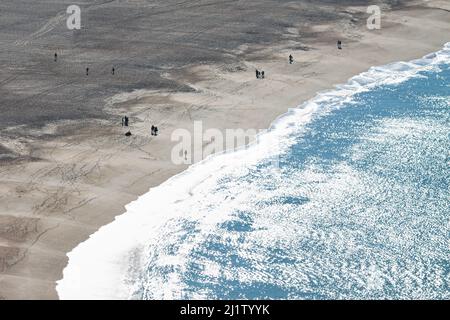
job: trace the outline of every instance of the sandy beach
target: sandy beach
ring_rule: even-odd
[[[450,39],[450,1],[376,1],[382,8],[381,30],[368,30],[365,1],[295,1],[227,2],[199,1],[197,6],[181,3],[136,1],[132,5],[114,1],[98,1],[87,7],[87,33],[66,33],[58,39],[58,29],[65,28],[65,16],[47,12],[49,22],[41,17],[32,20],[17,33],[0,32],[3,50],[0,54],[0,64],[5,72],[0,78],[2,120],[0,130],[0,299],[57,299],[55,285],[67,263],[66,254],[100,228],[125,211],[124,206],[174,175],[186,169],[188,165],[175,165],[171,160],[171,150],[177,142],[171,141],[171,133],[178,128],[193,130],[194,121],[202,120],[204,129],[265,129],[279,115],[313,97],[318,91],[327,90],[372,67],[402,60],[408,61],[441,49]],[[122,7],[122,11],[104,24],[111,26],[131,20],[137,24],[124,26],[131,35],[117,27],[111,38],[107,27],[98,26],[103,11],[113,17]],[[126,137],[119,121],[123,115],[129,115],[132,137]],[[146,18],[151,12],[155,13],[151,26],[139,25],[137,20]],[[266,71],[265,80],[255,79],[255,68]],[[150,135],[150,125],[157,125],[161,133],[156,137]],[[17,17],[32,14],[17,4]],[[14,7],[13,1],[6,1],[0,8],[8,10]],[[83,74],[86,64],[93,70],[88,78]],[[57,65],[52,60],[54,50],[60,52]],[[110,67],[116,66],[117,74],[111,80]],[[226,21],[217,21],[213,13],[227,17]],[[337,38],[343,41],[343,50],[336,49]],[[129,42],[140,43],[136,49],[128,47]],[[288,63],[289,53],[296,59],[292,65]],[[248,16],[260,15],[260,19],[250,20]],[[144,36],[147,27],[152,28],[149,36]],[[14,23],[12,15],[5,25]]]

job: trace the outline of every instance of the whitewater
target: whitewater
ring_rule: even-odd
[[[416,60],[374,67],[332,90],[318,93],[316,97],[281,116],[248,148],[209,157],[150,191],[126,206],[126,212],[98,231],[68,254],[69,262],[57,284],[57,293],[63,299],[450,299],[450,212],[449,208],[450,92],[450,42],[439,51]]]

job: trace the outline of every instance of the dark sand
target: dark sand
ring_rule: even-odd
[[[252,49],[242,54],[237,54],[233,51],[242,44],[271,46],[283,41],[286,28],[296,28],[299,23],[305,26],[358,18],[345,13],[344,8],[349,5],[364,5],[367,1],[276,1],[272,0],[254,1],[214,1],[210,0],[190,1],[159,0],[155,1],[84,1],[85,5],[80,5],[82,12],[82,29],[78,31],[67,30],[65,10],[74,1],[3,0],[0,5],[1,14],[0,31],[1,50],[0,55],[0,99],[2,114],[0,118],[0,128],[19,125],[39,127],[57,120],[78,120],[94,118],[109,118],[109,114],[103,110],[104,99],[112,94],[139,88],[173,90],[191,90],[182,83],[162,77],[164,72],[181,70],[187,66],[208,63],[228,64],[242,60]],[[289,40],[298,42],[298,46],[306,45],[304,39],[314,37],[314,33],[306,27]],[[57,63],[52,60],[55,52],[60,56]],[[111,75],[111,67],[116,67],[116,76]],[[384,1],[397,6],[400,1]],[[90,75],[86,77],[85,68],[90,67]]]

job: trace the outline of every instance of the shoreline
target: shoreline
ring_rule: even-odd
[[[318,91],[331,89],[334,84],[342,83],[372,66],[398,61],[408,61],[439,50],[450,40],[444,36],[448,34],[450,13],[442,10],[413,8],[388,13],[386,24],[380,31],[354,30],[361,37],[358,41],[344,40],[344,50],[336,53],[335,43],[328,33],[309,51],[293,51],[286,47],[264,49],[256,56],[250,55],[235,68],[244,67],[247,71],[228,72],[217,66],[209,65],[196,66],[175,76],[194,87],[197,91],[175,93],[143,91],[141,97],[117,96],[121,102],[112,105],[116,111],[129,110],[133,121],[133,141],[125,140],[120,129],[108,127],[98,129],[95,141],[89,141],[90,127],[84,134],[45,145],[37,152],[47,160],[26,164],[8,166],[6,174],[11,188],[4,187],[12,199],[5,211],[17,214],[29,205],[45,218],[38,221],[26,220],[26,224],[13,218],[10,224],[18,226],[1,245],[9,250],[0,251],[0,262],[6,261],[6,267],[0,266],[0,297],[8,299],[56,299],[55,281],[60,279],[67,260],[66,253],[124,212],[124,206],[173,176],[185,170],[187,166],[175,166],[170,163],[170,134],[174,128],[192,129],[192,120],[200,118],[208,128],[267,128],[273,120],[286,112],[288,107],[294,107],[314,97]],[[162,128],[160,139],[148,139],[148,121],[149,117]],[[267,80],[255,81],[252,67],[257,66],[267,71]],[[285,60],[291,51],[297,61],[290,67]],[[71,196],[65,196],[66,183],[71,186]],[[26,178],[34,175],[36,180],[31,182]],[[48,201],[40,202],[43,193]],[[17,236],[16,230],[22,230],[23,235]],[[314,26],[320,30],[330,26]],[[36,172],[45,173],[45,180]],[[23,181],[28,181],[27,187],[23,187]],[[44,184],[46,190],[35,184]]]
[[[157,247],[159,242],[156,240],[169,233],[164,227],[174,221],[182,221],[185,216],[184,209],[186,205],[192,208],[191,200],[202,206],[198,199],[207,194],[203,189],[212,182],[217,183],[216,179],[234,171],[232,168],[249,165],[251,167],[255,162],[264,161],[291,147],[295,142],[288,139],[279,147],[272,148],[272,143],[280,138],[285,139],[293,132],[314,121],[314,115],[325,111],[316,105],[326,106],[328,102],[322,103],[322,98],[334,105],[334,98],[345,101],[360,93],[375,90],[379,85],[400,84],[417,76],[417,74],[441,63],[443,51],[448,52],[450,48],[450,41],[439,52],[438,57],[431,53],[417,60],[403,61],[382,66],[375,66],[376,71],[370,70],[350,78],[347,82],[327,91],[321,92],[311,99],[275,119],[267,130],[257,134],[257,142],[242,149],[227,151],[209,156],[170,178],[158,186],[153,188],[125,207],[126,211],[111,223],[102,227],[94,234],[67,254],[69,258],[69,264],[63,271],[63,278],[57,282],[57,291],[61,299],[77,300],[82,299],[134,299],[133,289],[139,285],[133,282],[133,274],[141,275],[145,267],[140,263],[145,255],[140,252],[149,252],[145,248],[149,246]],[[181,298],[170,294],[157,295],[155,299],[177,299]],[[122,232],[127,235],[126,239],[117,239],[116,235]],[[414,65],[410,69],[403,70],[403,63]],[[154,235],[151,230],[165,230]],[[80,270],[90,270],[86,275],[80,273]],[[110,245],[113,249],[106,251],[102,249]],[[88,258],[95,255],[95,264]],[[217,197],[218,203],[223,199],[223,195]],[[361,83],[360,79],[370,79]],[[193,219],[191,213],[187,219]],[[132,269],[132,273],[124,269]],[[298,125],[292,126],[293,121]],[[396,75],[391,78],[390,73]],[[208,201],[209,205],[215,201]]]

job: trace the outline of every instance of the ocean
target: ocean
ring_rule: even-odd
[[[277,119],[268,130],[260,135],[257,143],[245,149],[208,158],[153,189],[126,207],[127,212],[100,230],[68,254],[70,262],[56,288],[61,299],[450,299],[450,200],[449,196],[450,122],[450,42],[440,51],[410,62],[399,62],[371,69],[295,108]]]

